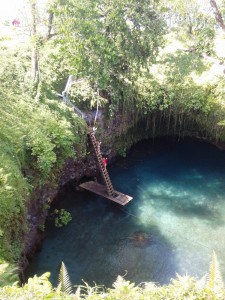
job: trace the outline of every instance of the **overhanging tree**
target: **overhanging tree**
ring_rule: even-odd
[[[147,0],[84,0],[85,1],[71,0],[67,1],[61,0],[55,0],[54,4],[58,37],[57,41],[61,46],[61,54],[70,61],[72,73],[78,77],[88,77],[91,83],[97,85],[100,90],[106,90],[113,86],[120,84],[125,78],[131,81],[140,73],[142,67],[147,66],[154,60],[158,53],[159,47],[163,45],[164,23],[157,12],[155,1]]]

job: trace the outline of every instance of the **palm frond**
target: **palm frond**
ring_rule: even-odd
[[[68,295],[72,294],[72,284],[70,280],[70,278],[66,267],[64,263],[62,262],[59,274],[59,278],[58,279],[59,283],[57,289],[59,291],[67,293]]]

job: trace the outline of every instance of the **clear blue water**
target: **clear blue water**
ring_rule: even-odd
[[[86,191],[76,191],[74,187],[69,187],[60,197],[60,208],[64,208],[72,213],[73,219],[66,227],[58,229],[49,224],[46,229],[46,237],[41,250],[33,259],[27,271],[29,276],[50,271],[52,283],[56,285],[61,261],[66,264],[73,284],[82,284],[82,279],[91,285],[95,282],[110,287],[118,275],[126,276],[124,278],[137,284],[144,281],[151,281],[163,284],[169,283],[170,279],[176,277],[176,273],[200,277],[208,271],[213,250],[215,250],[219,261],[222,274],[225,275],[225,153],[208,144],[189,140],[183,141],[178,144],[160,140],[154,143],[147,141],[139,144],[132,149],[126,159],[121,160],[108,168],[115,189],[135,197],[127,206],[121,207]],[[150,238],[146,244],[135,243],[133,238],[137,232],[143,232]]]

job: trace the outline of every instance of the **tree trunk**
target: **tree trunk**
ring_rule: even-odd
[[[33,38],[33,42],[31,58],[31,77],[32,81],[37,83],[38,81],[39,76],[38,75],[38,65],[39,67],[38,60],[38,55],[37,38],[37,13],[36,0],[33,0],[30,2],[31,6],[31,37]]]
[[[215,16],[215,18],[218,24],[223,30],[224,32],[225,30],[225,25],[222,15],[219,10],[217,4],[215,0],[210,0],[210,4],[213,10],[213,12]]]
[[[48,25],[47,40],[51,38],[52,34],[53,20],[54,16],[53,12],[50,12],[49,14]]]

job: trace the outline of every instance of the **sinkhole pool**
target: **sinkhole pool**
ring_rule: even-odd
[[[107,168],[109,172],[115,189],[133,196],[133,200],[124,207],[114,204],[110,201],[85,191],[77,191],[71,186],[61,193],[59,206],[69,211],[74,219],[64,228],[55,228],[51,223],[47,224],[45,232],[46,237],[40,250],[32,260],[27,270],[27,276],[40,275],[50,270],[52,283],[56,286],[61,262],[65,263],[73,285],[82,284],[82,279],[91,285],[95,283],[111,287],[117,276],[122,275],[128,280],[138,284],[145,281],[151,281],[163,284],[169,283],[171,278],[175,278],[177,273],[183,275],[187,274],[196,277],[202,277],[209,269],[213,250],[216,252],[222,274],[225,278],[225,152],[221,151],[209,144],[191,140],[185,140],[178,143],[163,140],[145,141],[133,147],[127,157]]]

